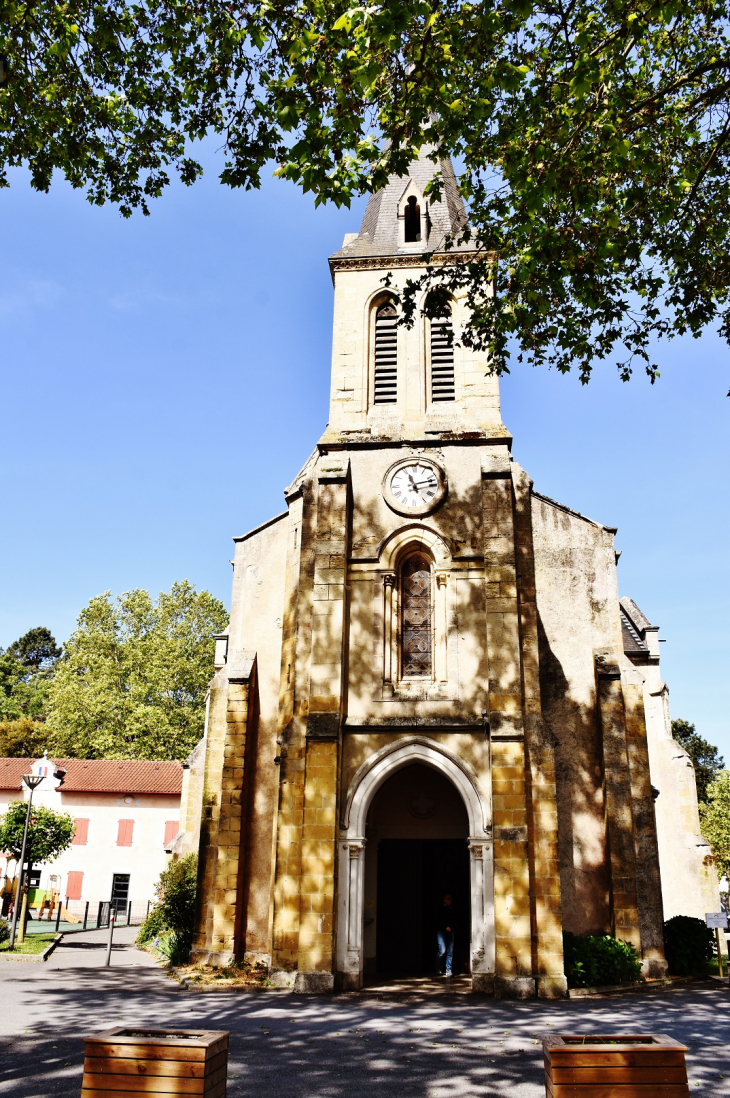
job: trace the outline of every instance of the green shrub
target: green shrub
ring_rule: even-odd
[[[177,965],[187,962],[190,950],[190,942],[180,938],[176,932],[169,931],[156,940],[155,944],[155,948],[159,954],[167,960],[169,964]]]
[[[141,926],[136,940],[139,945],[143,946],[148,944],[165,932],[166,927],[162,910],[158,905],[152,908]]]
[[[9,923],[5,919],[0,917],[0,945],[6,941],[10,939],[10,928]]]
[[[665,954],[670,973],[674,975],[702,975],[707,971],[708,963],[714,954],[714,935],[702,919],[685,916],[676,916],[664,923],[664,936]]]
[[[191,854],[171,862],[160,876],[158,886],[160,899],[156,907],[152,910],[140,929],[137,940],[140,945],[153,944],[156,950],[174,964],[182,963],[187,959],[191,948],[194,926],[197,879],[197,855]]]
[[[612,985],[637,980],[641,973],[641,962],[635,949],[630,943],[607,936],[578,936],[566,931],[563,936],[565,970],[569,987],[588,987]]]

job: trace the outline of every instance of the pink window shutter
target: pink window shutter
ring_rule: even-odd
[[[118,829],[117,846],[132,846],[134,820],[121,819],[118,824]]]
[[[80,900],[82,893],[83,872],[77,871],[68,871],[66,891],[66,898],[69,900]]]
[[[75,828],[72,845],[87,845],[88,839],[89,819],[78,818],[74,820]]]

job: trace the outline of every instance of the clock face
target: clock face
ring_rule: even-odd
[[[387,474],[384,485],[387,502],[396,510],[402,513],[423,513],[433,508],[442,498],[445,488],[443,475],[439,467],[429,460],[414,459],[401,462]]]

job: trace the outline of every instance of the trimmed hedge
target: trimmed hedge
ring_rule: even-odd
[[[10,927],[8,921],[0,916],[0,945],[6,941],[10,939]]]
[[[565,971],[569,987],[574,988],[614,985],[639,979],[641,974],[641,962],[635,949],[630,943],[607,936],[578,936],[568,932],[563,933]]]
[[[671,975],[704,975],[708,969],[708,963],[714,955],[714,935],[702,919],[685,916],[676,916],[664,923],[664,937],[665,955]]]

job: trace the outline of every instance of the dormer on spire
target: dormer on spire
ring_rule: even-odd
[[[428,204],[422,193],[413,180],[409,179],[401,197],[397,215],[399,223],[399,246],[422,244],[427,244],[430,233],[430,220]]]
[[[425,148],[409,166],[407,177],[391,176],[384,188],[369,198],[359,234],[349,234],[341,249],[331,260],[362,257],[389,257],[402,254],[413,256],[421,252],[444,251],[448,241],[455,242],[467,222],[466,214],[451,161],[448,157],[432,160],[434,148]],[[425,197],[426,187],[439,174],[443,183],[439,199]],[[470,250],[456,245],[455,251]]]

